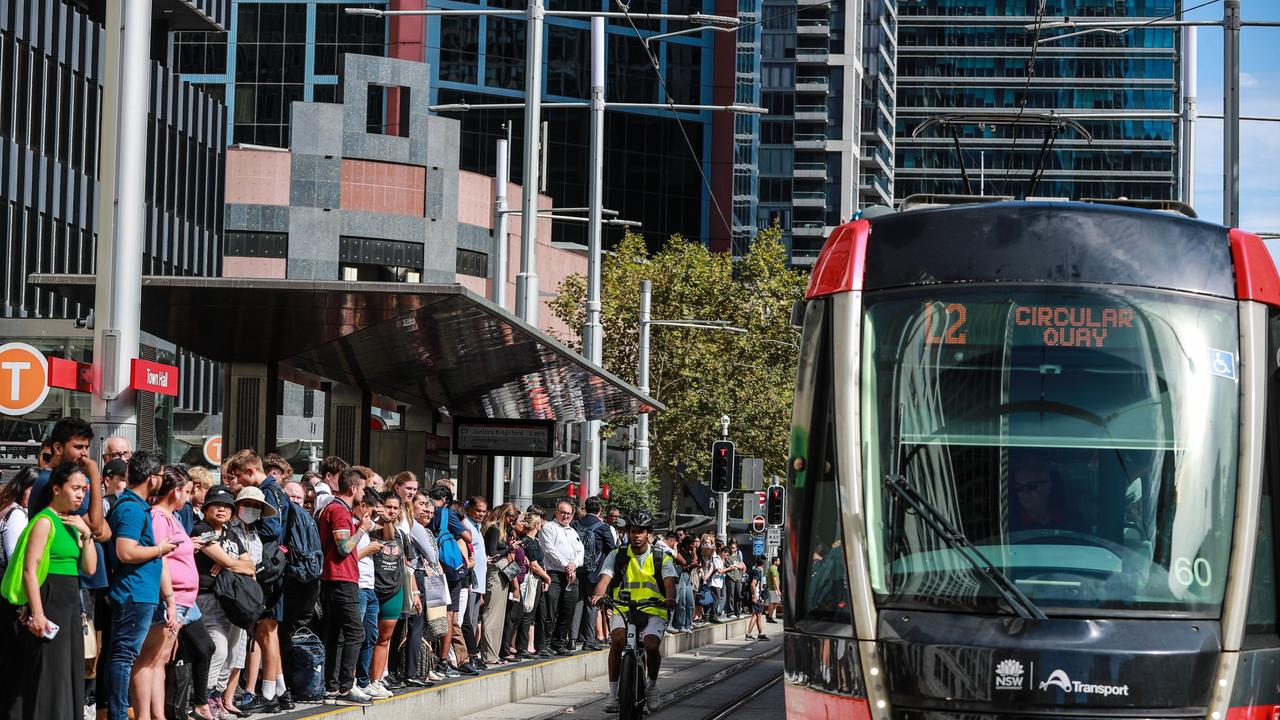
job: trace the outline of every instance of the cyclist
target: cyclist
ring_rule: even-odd
[[[590,601],[595,605],[607,592],[616,602],[622,589],[629,591],[632,602],[665,599],[665,608],[647,607],[639,610],[645,626],[638,628],[646,654],[649,681],[646,696],[650,711],[656,709],[658,696],[656,684],[661,662],[660,642],[667,624],[670,609],[676,606],[676,584],[679,573],[670,555],[660,551],[655,552],[652,543],[653,516],[647,511],[639,508],[629,515],[627,531],[629,543],[610,552],[600,564],[600,577]],[[627,633],[623,613],[614,613],[610,621],[610,647],[608,666],[611,700],[604,708],[607,713],[619,712],[618,687],[622,653],[625,646]]]

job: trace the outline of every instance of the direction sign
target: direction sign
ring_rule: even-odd
[[[776,546],[780,545],[781,539],[781,528],[778,526],[769,526],[767,528],[766,539],[769,544]]]

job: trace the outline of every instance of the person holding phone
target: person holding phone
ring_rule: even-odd
[[[88,478],[78,463],[62,463],[51,472],[48,485],[52,501],[32,518],[27,534],[23,571],[23,583],[28,599],[25,621],[26,633],[20,633],[17,651],[21,676],[13,706],[9,704],[7,717],[27,719],[82,717],[84,700],[84,637],[81,633],[79,574],[93,575],[98,559],[97,552],[86,551],[92,548],[92,533],[83,516],[74,514],[87,492]],[[40,564],[47,547],[49,554],[47,574],[40,576]]]

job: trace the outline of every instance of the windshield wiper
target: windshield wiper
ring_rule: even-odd
[[[952,549],[962,556],[1013,610],[1019,616],[1024,618],[1047,619],[1046,615],[1022,592],[1010,578],[999,569],[980,551],[931,503],[910,485],[903,474],[891,474],[884,476],[885,485]]]

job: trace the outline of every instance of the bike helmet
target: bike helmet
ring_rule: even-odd
[[[631,512],[628,518],[628,526],[639,528],[652,529],[654,525],[654,520],[652,514],[646,510],[642,509],[636,509]]]

